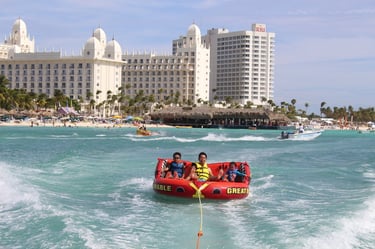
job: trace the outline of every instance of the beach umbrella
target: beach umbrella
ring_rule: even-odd
[[[126,121],[133,120],[133,116],[127,116],[125,119]]]

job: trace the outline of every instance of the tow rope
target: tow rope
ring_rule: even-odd
[[[206,187],[204,183],[197,191],[199,201],[200,207],[200,227],[198,232],[197,235],[198,236],[196,244],[196,249],[199,249],[200,245],[200,237],[204,236],[203,235],[202,226],[203,228],[203,208],[201,200],[201,189],[204,189]]]

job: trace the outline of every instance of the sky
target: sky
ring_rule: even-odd
[[[108,40],[114,39],[121,45],[123,52],[154,52],[158,54],[172,54],[172,41],[187,33],[188,27],[194,22],[200,29],[203,36],[211,28],[225,28],[231,31],[251,30],[252,23],[267,24],[267,31],[276,34],[274,100],[277,105],[284,101],[289,103],[295,98],[297,108],[318,114],[322,102],[326,102],[325,107],[342,107],[367,108],[375,106],[375,0],[369,0],[240,0],[61,0],[0,0],[0,29],[1,43],[8,36],[15,21],[19,18],[24,19],[29,34],[35,39],[37,51],[56,51],[61,50],[68,55],[79,54],[87,40],[91,37],[94,30],[99,27],[105,31]]]

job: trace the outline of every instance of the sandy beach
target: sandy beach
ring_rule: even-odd
[[[48,120],[44,122],[42,121],[34,121],[27,120],[25,121],[15,120],[4,122],[0,122],[0,126],[14,126],[45,127],[61,127],[84,128],[136,128],[140,125],[136,123],[112,123],[85,121],[72,122],[68,121],[54,120]],[[175,128],[174,126],[170,126],[162,124],[145,124],[146,128]]]

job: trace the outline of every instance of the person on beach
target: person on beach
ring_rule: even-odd
[[[181,159],[181,153],[179,152],[175,152],[173,155],[173,161],[166,166],[165,171],[167,172],[165,177],[168,178],[182,178],[184,173],[184,169],[185,167],[184,163]]]
[[[218,176],[214,176],[211,169],[208,166],[206,161],[207,159],[207,155],[205,152],[201,152],[198,157],[198,162],[193,163],[192,166],[191,171],[189,175],[186,179],[189,180],[208,181],[206,180],[217,180],[221,178],[223,173],[222,174],[222,170],[220,171]]]

